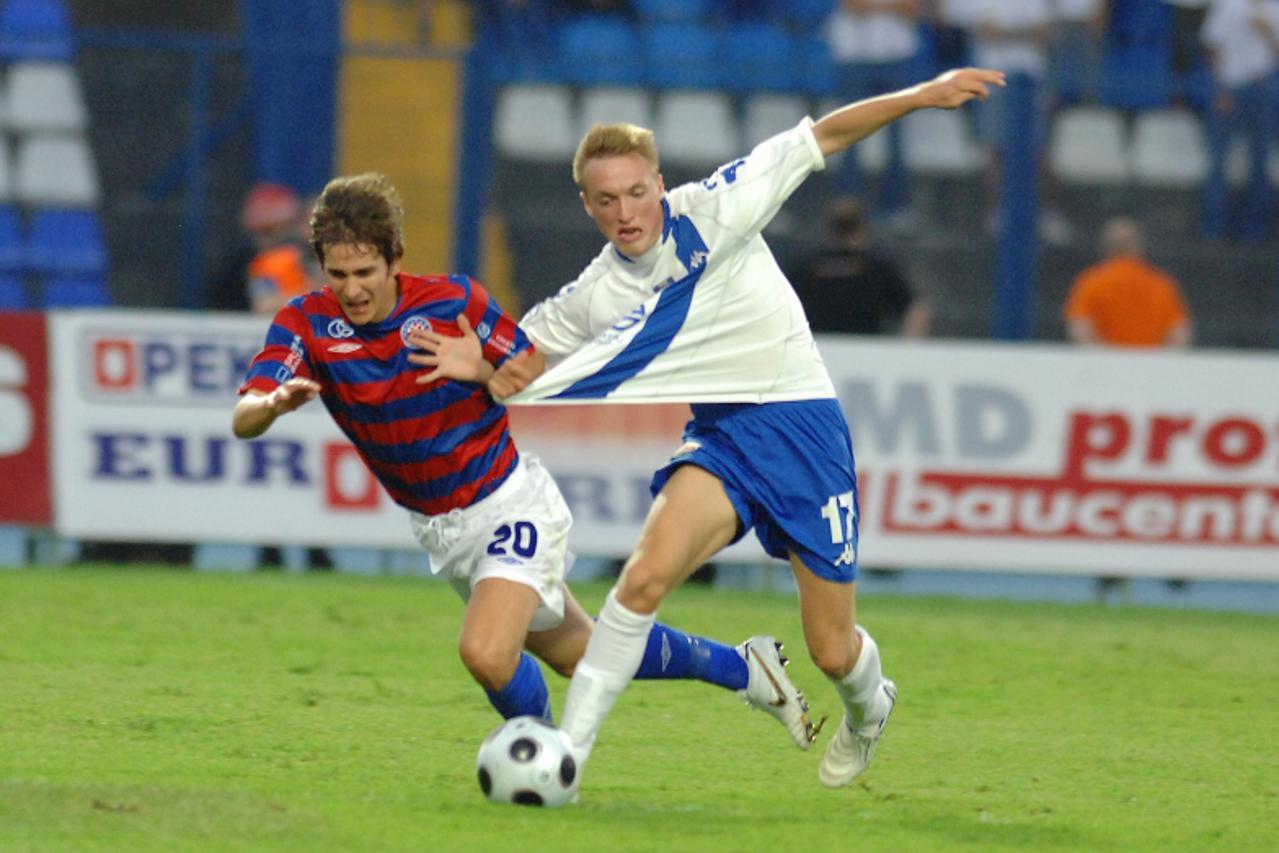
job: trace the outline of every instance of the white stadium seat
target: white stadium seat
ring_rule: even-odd
[[[14,190],[11,159],[8,139],[6,134],[0,132],[0,203],[7,203],[12,199]]]
[[[653,116],[650,92],[645,89],[629,87],[596,87],[587,89],[581,93],[578,112],[577,139],[581,137],[590,127],[597,123],[611,124],[625,122],[648,128],[652,128]]]
[[[88,125],[88,117],[78,77],[73,65],[66,63],[36,62],[18,62],[9,67],[5,88],[6,124],[18,132],[61,131],[83,131]]]
[[[1199,185],[1207,176],[1209,169],[1209,153],[1203,127],[1196,115],[1185,109],[1165,109],[1140,113],[1134,121],[1132,147],[1132,166],[1135,179],[1143,183],[1155,186],[1186,188]]]
[[[732,104],[727,96],[713,91],[672,90],[659,93],[655,119],[655,130],[663,163],[700,167],[717,165],[743,153]]]
[[[519,84],[504,87],[499,94],[496,110],[494,132],[496,146],[499,153],[514,159],[539,160],[564,163],[573,155],[578,141],[576,137],[572,93],[567,87],[552,85],[531,85]]]
[[[1093,107],[1073,107],[1061,111],[1054,120],[1050,130],[1048,154],[1049,167],[1053,175],[1064,182],[1073,182],[1089,184],[1117,184],[1127,182],[1132,174],[1130,157],[1123,117],[1117,110]]]
[[[798,96],[771,94],[762,94],[749,97],[745,104],[743,125],[745,150],[780,132],[791,128],[798,124],[808,113],[808,101]]]
[[[957,110],[922,110],[908,115],[903,120],[902,134],[903,142],[903,158],[908,169],[914,172],[937,175],[961,175],[977,172],[983,164],[983,153],[973,140],[970,124],[965,115]],[[887,138],[887,130],[881,129],[875,136]]]
[[[101,190],[96,169],[87,139],[79,135],[70,136],[37,134],[24,137],[19,144],[16,157],[15,194],[18,201],[34,206],[97,207],[101,198]]]

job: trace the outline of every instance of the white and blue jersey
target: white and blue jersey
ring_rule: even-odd
[[[716,474],[729,490],[744,529],[754,526],[767,551],[778,557],[794,549],[815,572],[834,580],[853,580],[856,563],[856,488],[851,444],[829,375],[817,350],[801,305],[760,233],[806,176],[826,165],[807,118],[801,124],[760,144],[747,156],[720,167],[710,178],[673,189],[663,201],[665,218],[661,238],[646,254],[632,260],[608,244],[578,279],[530,311],[519,324],[551,365],[544,375],[506,403],[696,403],[687,436],[699,449],[678,453],[671,465],[695,464]],[[672,468],[666,467],[653,478],[659,490]],[[844,513],[834,524],[830,506]]]

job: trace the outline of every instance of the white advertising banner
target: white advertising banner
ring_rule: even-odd
[[[53,371],[55,525],[63,536],[92,539],[188,542],[209,541],[399,547],[415,546],[405,511],[392,503],[318,402],[279,420],[264,437],[251,441],[238,441],[230,431],[231,412],[249,362],[261,346],[267,323],[260,318],[169,312],[54,312],[49,336]]]
[[[1238,353],[1129,353],[1057,346],[823,339],[819,343],[852,428],[859,467],[862,566],[1059,572],[1131,576],[1279,580],[1279,356]],[[413,547],[405,514],[381,491],[318,403],[283,418],[260,440],[237,442],[228,429],[236,389],[266,330],[260,318],[115,311],[54,313],[49,336],[53,387],[55,514],[58,531],[71,537]],[[513,429],[521,450],[541,455],[575,512],[572,546],[578,553],[625,556],[634,544],[649,504],[648,477],[678,447],[686,406],[577,405],[511,408]],[[729,556],[746,560],[763,554],[750,535]]]

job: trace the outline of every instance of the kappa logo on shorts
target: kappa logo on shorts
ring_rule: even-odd
[[[413,349],[417,349],[409,340],[409,336],[413,331],[432,332],[432,326],[430,322],[426,317],[419,315],[415,315],[405,320],[400,329],[400,335],[402,342],[406,348]]]
[[[857,555],[856,550],[852,543],[846,543],[840,556],[835,559],[834,564],[836,566],[845,565],[852,566],[856,563]]]

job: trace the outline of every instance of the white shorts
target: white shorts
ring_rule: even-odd
[[[573,520],[557,485],[535,456],[522,454],[515,469],[498,489],[474,505],[431,517],[410,511],[410,519],[415,536],[427,552],[432,573],[446,577],[465,601],[477,582],[487,578],[500,578],[529,586],[537,592],[541,603],[529,627],[534,631],[551,629],[562,623],[564,611],[563,583],[574,557],[567,549],[567,538]]]

